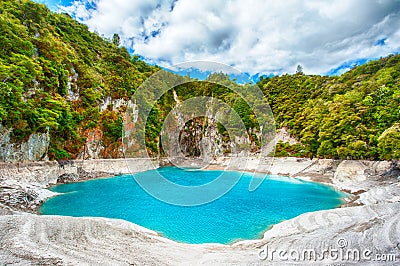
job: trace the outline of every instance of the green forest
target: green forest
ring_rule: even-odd
[[[267,96],[275,117],[277,127],[285,126],[289,128],[291,134],[303,144],[290,147],[281,143],[277,148],[278,155],[305,155],[309,157],[352,159],[392,159],[400,157],[400,55],[391,55],[355,68],[338,77],[332,77],[310,76],[300,73],[260,80],[259,85],[264,91]]]
[[[101,111],[99,107],[100,100],[106,97],[129,99],[139,85],[158,69],[139,60],[138,56],[131,56],[125,48],[119,48],[116,42],[106,40],[94,33],[90,32],[86,26],[75,21],[69,15],[51,13],[46,6],[29,1],[3,0],[0,4],[0,73],[0,120],[3,126],[13,128],[12,135],[14,141],[21,141],[29,137],[31,133],[49,131],[51,136],[49,155],[51,159],[73,158],[82,148],[85,142],[84,130],[99,127],[103,133],[102,140],[107,147],[120,140],[122,132],[122,121],[121,112],[110,110]],[[79,93],[79,99],[72,101],[67,100],[68,89],[75,93]],[[69,80],[74,86],[68,88]]]
[[[0,122],[4,128],[12,128],[12,142],[26,141],[32,133],[49,132],[51,140],[48,155],[51,160],[74,159],[84,148],[90,130],[102,131],[101,142],[106,149],[103,158],[120,157],[116,151],[121,146],[124,106],[114,108],[110,105],[103,110],[100,106],[106,98],[129,100],[141,84],[161,68],[147,64],[137,55],[131,55],[124,47],[120,47],[118,35],[109,40],[89,31],[86,26],[77,22],[67,14],[52,13],[43,5],[27,0],[1,0],[0,6]],[[293,145],[278,143],[275,156],[287,156],[350,159],[400,159],[400,55],[390,55],[354,68],[340,76],[325,76],[307,75],[301,72],[260,79],[257,85],[262,89],[274,113],[277,128],[288,127],[290,134],[300,143]],[[229,89],[212,83],[215,79],[232,86],[251,86],[237,84],[225,74],[214,73],[204,82],[175,75],[174,78],[189,82],[174,89],[181,100],[196,96],[212,96],[225,101],[237,111],[249,131],[250,139],[259,147],[256,136],[252,133],[258,126],[250,107]],[[160,154],[159,137],[164,119],[175,103],[172,93],[166,93],[154,107],[147,121],[146,130],[147,150],[154,156]],[[225,134],[225,129],[220,127],[220,134]]]

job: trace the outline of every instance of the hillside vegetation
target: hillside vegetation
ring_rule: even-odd
[[[356,67],[338,77],[307,76],[301,73],[261,80],[258,84],[264,91],[268,98],[276,119],[277,127],[282,126],[289,128],[291,134],[303,144],[291,146],[281,143],[278,147],[279,155],[299,155],[314,156],[326,158],[379,159],[385,159],[400,158],[400,55],[392,55],[385,58]]]
[[[52,13],[43,5],[27,0],[1,0],[0,6],[0,123],[6,128],[12,128],[12,141],[19,142],[26,140],[32,133],[49,132],[51,141],[48,153],[50,159],[63,159],[80,157],[90,141],[97,140],[102,147],[100,156],[106,158],[121,157],[121,141],[125,104],[144,80],[157,71],[159,67],[147,65],[136,56],[130,55],[126,49],[118,46],[118,38],[107,40],[88,30],[87,26],[74,21],[69,15]],[[278,143],[276,155],[330,158],[375,159],[389,159],[400,158],[400,55],[393,55],[358,67],[338,77],[311,76],[300,73],[261,79],[258,84],[265,94],[275,115],[277,128],[286,127],[299,144]],[[218,73],[211,75],[206,83],[170,74],[176,79],[190,82],[176,88],[177,95],[182,100],[197,96],[213,96],[225,101],[240,114],[249,133],[253,151],[257,150],[260,145],[256,133],[259,128],[250,107],[231,90],[213,83],[216,79],[231,86],[250,86],[236,84],[226,75]],[[146,127],[146,146],[152,156],[161,155],[159,140],[162,124],[166,116],[176,104],[171,91],[159,100],[150,113]],[[219,125],[218,132],[228,142],[225,129]],[[121,104],[114,106],[117,99]]]
[[[129,99],[140,84],[157,69],[130,55],[125,48],[118,48],[116,44],[105,40],[96,34],[89,32],[87,26],[76,22],[66,14],[51,13],[46,6],[29,1],[1,0],[0,8],[0,120],[3,125],[12,129],[13,141],[21,141],[29,137],[31,133],[49,131],[51,136],[49,154],[51,159],[73,158],[81,151],[86,139],[85,130],[98,128],[104,145],[113,149],[114,143],[121,139],[122,124],[121,110],[108,109],[102,112],[98,105],[107,97]]]

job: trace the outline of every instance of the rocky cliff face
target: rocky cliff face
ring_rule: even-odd
[[[168,127],[163,133],[168,137],[167,151],[166,152],[169,158],[175,158],[182,157],[189,158],[199,158],[205,161],[209,161],[216,157],[224,156],[230,153],[233,145],[229,138],[221,135],[218,131],[217,123],[213,118],[197,117],[186,122],[184,119],[177,119],[178,123],[174,128]]]
[[[49,145],[50,141],[50,137],[48,133],[41,133],[31,134],[27,141],[19,142],[12,142],[11,137],[12,129],[6,129],[0,125],[0,161],[7,162],[30,161],[36,161],[47,160],[47,152]]]
[[[182,105],[175,92],[174,95],[176,105],[164,122],[164,127],[162,133],[165,137],[166,145],[158,143],[158,147],[162,146],[168,158],[200,158],[208,162],[216,157],[239,154],[242,150],[256,149],[255,141],[249,139],[245,128],[241,128],[239,133],[232,135],[225,129],[229,115],[226,111],[224,106],[220,106],[211,99],[206,98],[195,104],[192,109]],[[12,130],[0,126],[0,162],[15,162],[47,160],[50,138],[48,133],[38,133],[32,134],[27,141],[12,142],[11,137]],[[124,158],[122,143],[117,141],[109,143],[105,140],[105,134],[100,124],[96,126],[82,129],[79,133],[86,141],[70,158],[75,159],[101,159]],[[99,106],[101,112],[107,110],[122,113],[128,110],[132,114],[131,123],[125,123],[125,131],[135,128],[138,122],[138,108],[136,104],[123,99],[113,99],[106,97],[101,102]],[[76,83],[76,76],[70,76],[68,86],[68,100],[73,101],[79,98],[79,92]],[[143,157],[145,152],[143,147],[138,147],[136,153],[127,157]],[[129,141],[134,144],[139,142],[134,135]],[[250,129],[254,136],[258,135],[256,129]],[[161,152],[160,156],[165,156]]]
[[[245,128],[236,129],[229,119],[230,113],[226,110],[226,106],[224,106],[210,98],[201,98],[196,100],[190,108],[181,105],[179,100],[175,95],[176,107],[168,116],[165,121],[161,139],[163,148],[166,154],[170,158],[197,158],[201,159],[205,162],[210,162],[215,158],[228,155],[236,155],[247,148],[249,151],[251,142],[247,136]],[[230,132],[226,131],[226,125],[230,126],[234,129]],[[235,128],[237,132],[233,133]]]

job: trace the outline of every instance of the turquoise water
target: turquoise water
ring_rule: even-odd
[[[87,216],[117,218],[127,220],[156,231],[164,236],[177,241],[188,243],[230,243],[238,240],[260,238],[265,230],[272,225],[306,212],[334,208],[341,204],[342,193],[327,186],[285,177],[267,176],[261,186],[253,192],[248,191],[249,183],[253,175],[245,173],[233,189],[222,197],[208,204],[192,207],[175,206],[160,201],[147,194],[136,182],[132,175],[124,175],[106,179],[100,179],[57,186],[51,189],[56,192],[64,193],[45,202],[41,209],[41,213],[47,215],[60,215],[80,217]],[[157,171],[170,180],[178,184],[189,186],[205,184],[215,179],[220,175],[221,171],[184,170],[173,167],[166,167],[137,174],[135,178],[148,180]],[[235,178],[242,173],[230,171],[226,178]],[[159,186],[160,191],[164,188]]]

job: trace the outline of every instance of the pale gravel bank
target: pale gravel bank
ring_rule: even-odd
[[[330,184],[339,189],[355,193],[352,205],[363,205],[302,214],[293,219],[277,224],[265,233],[263,239],[243,241],[232,245],[207,244],[199,245],[182,244],[160,237],[155,232],[125,221],[101,218],[77,218],[54,216],[40,216],[19,211],[24,208],[28,210],[52,194],[46,188],[49,184],[53,184],[58,180],[71,180],[124,173],[130,168],[134,171],[145,170],[157,167],[158,163],[137,159],[127,162],[123,160],[100,160],[73,162],[61,165],[56,162],[16,164],[0,164],[0,264],[31,265],[209,265],[242,265],[297,264],[302,265],[310,263],[309,259],[295,261],[287,257],[271,256],[271,250],[298,251],[313,248],[317,254],[328,248],[338,249],[338,240],[347,244],[342,250],[352,249],[360,252],[371,250],[370,256],[361,259],[363,264],[378,265],[397,265],[389,255],[394,255],[398,264],[400,260],[400,192],[398,162],[345,161],[287,158],[265,158],[261,160],[254,158],[247,160],[240,158],[217,158],[209,168],[225,168],[233,170],[258,171],[291,176],[297,178]],[[324,260],[311,260],[312,264],[345,263],[359,262],[352,258],[341,260],[334,257],[325,256]],[[387,262],[376,262],[376,255],[386,255]],[[38,194],[36,198],[30,198],[22,193]],[[15,206],[6,203],[5,199],[18,202]],[[265,257],[267,249],[269,257],[265,260],[259,259]],[[18,191],[20,196],[12,197]],[[25,204],[24,197],[28,200]]]

